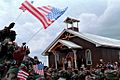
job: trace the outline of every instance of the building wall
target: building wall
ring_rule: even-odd
[[[48,61],[49,67],[54,67],[55,69],[55,57],[53,53],[51,53],[53,52],[49,53],[48,57]]]
[[[120,50],[115,48],[103,47],[97,47],[92,43],[80,38],[76,37],[75,37],[70,40],[77,44],[83,47],[82,51],[80,50],[79,49],[77,55],[81,55],[82,53],[82,55],[85,59],[85,51],[86,49],[90,49],[91,50],[92,58],[92,66],[94,66],[95,67],[98,62],[99,64],[100,60],[100,59],[104,59],[102,60],[106,62],[105,63],[109,62],[107,61],[114,62],[119,60],[119,52]]]
[[[109,62],[107,61],[114,62],[119,60],[119,52],[120,50],[119,49],[111,48],[104,48],[106,47],[102,48],[104,47],[98,49],[102,50],[101,51],[101,58],[103,58],[104,62],[108,63],[106,62]]]
[[[77,58],[85,59],[83,60],[84,64],[86,62],[85,57],[86,59],[85,54],[86,49],[90,49],[91,51],[92,65],[93,67],[97,66],[95,65],[100,62],[100,59],[104,59],[102,60],[106,62],[105,63],[109,62],[107,61],[114,62],[119,60],[119,49],[106,47],[96,47],[95,44],[94,44],[83,39],[78,37],[74,37],[69,39],[67,39],[83,47],[83,49],[77,49]],[[55,66],[55,57],[52,52],[51,54],[50,52],[49,57],[49,66],[53,65],[54,64]],[[69,53],[67,51],[63,52],[60,51],[59,56],[60,62],[66,55],[65,54]]]
[[[85,59],[85,51],[88,49],[92,50],[91,51],[92,64],[94,67],[99,58],[99,53],[97,56],[96,52],[97,54],[97,50],[94,44],[83,39],[81,38],[75,37],[70,40],[77,44],[83,47],[82,51],[80,50],[77,51],[79,52],[80,51],[82,53],[77,53],[77,55],[82,54],[82,55]]]

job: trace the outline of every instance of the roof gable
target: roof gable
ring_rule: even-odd
[[[110,38],[100,36],[92,34],[86,33],[77,32],[72,30],[64,29],[57,37],[44,51],[42,54],[45,55],[43,54],[47,52],[47,51],[52,49],[58,42],[58,41],[62,35],[66,32],[67,32],[74,35],[75,36],[79,37],[94,44],[97,46],[95,47],[102,46],[111,47],[116,48],[120,48],[120,40],[118,40]]]
[[[63,35],[66,30],[64,29],[56,38],[47,48],[43,51],[42,55],[46,55],[44,53],[48,51],[48,50],[52,50],[50,49],[54,47],[51,46],[55,46],[57,43],[57,42],[61,36],[62,35]]]

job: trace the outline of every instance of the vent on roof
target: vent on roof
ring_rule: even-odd
[[[67,29],[69,29],[79,32],[78,23],[81,21],[79,20],[67,17],[64,21],[67,25]],[[75,25],[76,22],[76,27]],[[69,25],[70,25],[70,26],[69,27]]]

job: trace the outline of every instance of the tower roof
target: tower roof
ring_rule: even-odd
[[[74,19],[68,17],[63,21],[66,23],[70,23],[71,24],[75,22],[80,22],[80,20]]]

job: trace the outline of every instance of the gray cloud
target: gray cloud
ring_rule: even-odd
[[[119,29],[120,21],[119,23],[120,19],[119,16],[120,12],[119,7],[120,9],[120,1],[118,0],[111,0],[109,1],[108,1],[106,10],[99,16],[94,13],[82,13],[80,16],[81,21],[80,26],[80,27],[82,31],[83,32],[87,32],[97,34],[99,35],[113,38],[120,39],[119,34],[120,34],[119,31],[120,27]]]
[[[79,25],[79,27],[81,32],[87,32],[100,35],[118,39],[120,39],[119,34],[119,29],[120,21],[119,17],[120,11],[120,1],[118,0],[74,0],[76,1],[70,0],[48,0],[50,1],[46,0],[40,1],[38,0],[38,3],[36,0],[34,4],[36,6],[48,5],[49,4],[53,6],[64,8],[64,7],[68,6],[68,10],[66,11],[64,15],[63,15],[49,27],[45,30],[43,29],[41,30],[40,29],[42,26],[40,22],[32,15],[28,12],[22,13],[22,14],[16,22],[14,29],[17,33],[18,34],[17,37],[16,41],[20,46],[22,42],[27,42],[30,38],[30,42],[26,44],[28,45],[31,51],[31,52],[30,56],[32,57],[37,55],[41,61],[42,60],[44,62],[47,62],[47,59],[43,56],[41,54],[42,52],[57,36],[66,26],[63,22],[64,19],[69,16],[75,18],[79,19],[81,21]],[[5,28],[3,27],[9,25],[10,22],[15,21],[15,20],[17,17],[22,11],[18,9],[21,4],[24,0],[21,1],[17,0],[1,0],[0,3],[0,29]],[[40,32],[37,34],[31,39],[31,38],[38,30],[40,30]],[[46,64],[48,63],[44,63]]]

